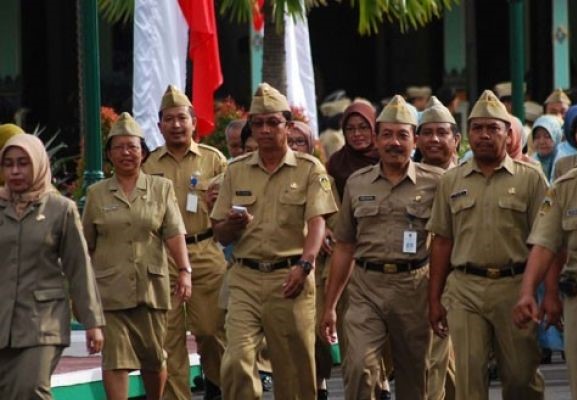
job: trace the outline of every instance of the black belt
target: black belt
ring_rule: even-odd
[[[198,234],[190,235],[185,235],[185,238],[186,244],[195,244],[212,237],[213,236],[213,232],[212,228],[210,228],[204,232]]]
[[[492,279],[496,279],[504,277],[510,277],[521,274],[525,271],[526,263],[513,263],[502,267],[491,266],[483,267],[477,266],[470,264],[463,266],[455,266],[454,268],[467,274],[475,275]]]
[[[367,270],[385,273],[386,274],[392,274],[417,270],[427,265],[428,258],[423,258],[425,259],[404,263],[396,263],[374,262],[359,259],[354,260],[358,266]]]
[[[267,262],[251,259],[243,258],[235,259],[235,261],[247,267],[263,272],[271,272],[279,269],[288,268],[296,264],[300,260],[301,256],[299,255],[271,262]]]

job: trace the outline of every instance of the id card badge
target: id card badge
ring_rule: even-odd
[[[404,231],[403,248],[403,253],[408,253],[415,254],[417,251],[417,232],[408,230],[409,231]]]
[[[198,208],[198,198],[197,194],[193,193],[188,193],[187,196],[186,209],[187,211],[192,213],[196,213]]]

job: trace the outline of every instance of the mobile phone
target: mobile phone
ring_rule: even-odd
[[[237,206],[233,205],[232,208],[232,209],[235,213],[244,214],[242,213],[246,214],[248,213],[247,208],[243,206]]]

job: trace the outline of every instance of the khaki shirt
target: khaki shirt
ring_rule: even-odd
[[[339,241],[356,244],[354,258],[378,262],[405,262],[425,259],[428,255],[427,246],[428,233],[425,226],[430,216],[435,192],[440,178],[444,171],[440,168],[410,161],[404,178],[394,186],[382,174],[381,163],[360,169],[351,175],[346,184],[335,235]],[[405,232],[416,233],[416,252],[404,252],[403,245]]]
[[[73,202],[57,193],[48,193],[32,204],[19,219],[10,203],[0,199],[0,253],[2,257],[0,287],[0,349],[8,347],[17,348],[41,345],[57,345],[66,346],[70,344],[70,296],[72,299],[76,317],[87,329],[104,325],[104,317],[99,295],[76,206]]]
[[[153,175],[161,176],[172,180],[179,208],[181,212],[187,234],[196,234],[204,232],[211,227],[208,208],[204,200],[204,196],[213,178],[224,172],[228,163],[224,155],[215,148],[192,141],[189,150],[182,160],[179,160],[172,155],[164,145],[152,152],[143,166],[143,172]],[[189,193],[197,194],[198,198],[198,207],[196,212],[191,212],[186,210],[187,197]],[[195,187],[191,186],[191,176],[196,176],[198,181]]]
[[[264,167],[257,152],[238,157],[230,163],[221,186],[218,198],[210,218],[216,220],[224,220],[232,205],[245,206],[254,218],[245,229],[240,238],[235,244],[233,253],[236,258],[249,258],[270,261],[280,258],[299,255],[303,252],[305,222],[314,217],[334,213],[337,209],[331,190],[330,181],[322,164],[312,156],[288,149],[282,161],[275,171],[270,174]]]
[[[101,181],[89,187],[83,217],[84,232],[92,258],[95,273],[105,311],[133,308],[141,304],[157,309],[170,309],[169,275],[165,240],[185,232],[171,182],[167,179],[140,173],[134,192],[129,200],[125,195],[115,177]]]
[[[567,264],[566,269],[577,273],[577,201],[577,169],[573,169],[556,181],[548,192],[541,206],[539,213],[527,242],[532,245],[539,245],[548,249],[556,253],[562,248],[567,249]]]
[[[540,171],[532,165],[506,157],[489,179],[482,174],[474,159],[470,159],[459,166],[447,171],[442,178],[436,195],[431,218],[426,226],[428,230],[453,241],[451,260],[452,266],[463,266],[468,263],[483,267],[503,267],[511,263],[521,263],[526,261],[528,254],[527,239],[547,187],[546,179]]]
[[[577,166],[577,154],[561,158],[555,163],[554,170],[554,174],[553,181],[559,178]]]

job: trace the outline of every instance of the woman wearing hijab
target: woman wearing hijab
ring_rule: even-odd
[[[557,147],[561,140],[562,136],[562,126],[561,121],[558,117],[551,115],[543,115],[534,122],[531,133],[533,141],[533,147],[535,152],[533,156],[534,159],[540,162],[543,171],[549,182],[553,181],[553,162],[556,157],[557,151]]]
[[[104,325],[104,317],[77,210],[74,202],[62,196],[52,188],[49,158],[41,141],[33,135],[19,134],[8,140],[0,154],[0,165],[6,185],[0,189],[0,252],[3,258],[0,268],[2,275],[0,282],[0,399],[51,399],[50,378],[65,347],[70,345],[70,297],[73,302],[76,317],[86,328],[87,349],[91,354],[101,351],[103,340],[100,327]]]
[[[346,181],[351,174],[357,170],[367,166],[376,164],[379,160],[379,155],[374,145],[373,136],[375,129],[375,119],[376,117],[374,108],[367,103],[355,101],[344,111],[342,122],[342,130],[345,137],[345,146],[331,156],[327,164],[327,171],[329,175],[333,177],[340,197],[342,198]]]
[[[298,151],[312,155],[314,150],[314,139],[311,128],[307,123],[300,121],[294,121],[289,131],[288,137],[287,141],[290,148],[294,151]]]
[[[128,373],[132,370],[140,370],[148,400],[161,399],[166,381],[166,353],[164,349],[164,341],[166,329],[166,314],[171,304],[169,275],[166,248],[180,270],[174,293],[181,300],[187,299],[191,292],[191,271],[184,238],[185,230],[171,181],[164,178],[144,174],[140,168],[146,153],[142,132],[135,120],[127,113],[123,113],[112,127],[105,146],[106,155],[114,167],[114,175],[89,187],[83,218],[84,232],[91,255],[107,323],[104,332],[105,343],[102,353],[103,380],[108,400],[126,399],[128,394]]]
[[[577,106],[571,106],[565,115],[563,126],[563,130],[564,140],[557,147],[557,153],[554,160],[553,173],[554,178],[558,178],[576,165],[575,160],[577,157],[577,143],[576,139],[577,133]],[[561,171],[557,171],[557,164],[559,164]]]
[[[530,157],[523,153],[524,141],[524,130],[523,125],[519,118],[511,115],[511,140],[507,144],[507,152],[510,157],[515,160],[523,161],[534,165],[538,165],[538,162]]]

